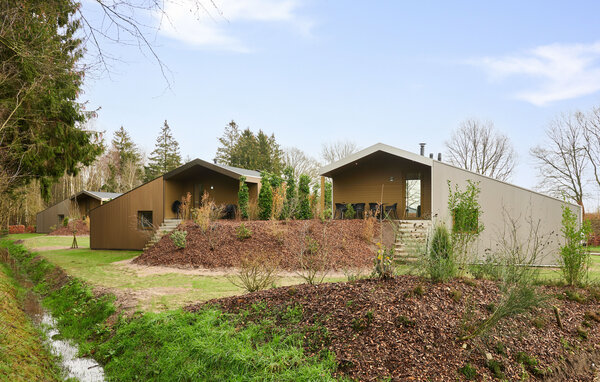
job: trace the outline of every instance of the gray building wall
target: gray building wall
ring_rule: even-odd
[[[546,255],[540,262],[544,265],[556,265],[559,253],[559,247],[563,242],[561,233],[562,205],[567,205],[578,216],[580,222],[582,217],[581,208],[575,204],[566,203],[554,198],[513,185],[461,169],[442,162],[434,161],[432,169],[432,216],[437,216],[438,220],[444,221],[450,229],[452,220],[448,205],[449,190],[448,181],[458,185],[461,190],[465,189],[468,180],[479,182],[480,194],[478,199],[484,213],[480,216],[480,222],[484,224],[485,228],[476,244],[476,251],[482,259],[486,249],[497,252],[499,239],[503,234],[506,226],[503,210],[514,219],[518,219],[520,226],[519,233],[524,241],[529,235],[529,225],[527,221],[530,217],[533,222],[540,222],[540,228],[539,232],[549,237],[551,242],[547,248]]]

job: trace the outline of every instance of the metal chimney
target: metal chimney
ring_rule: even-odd
[[[419,143],[420,147],[420,155],[423,156],[425,155],[425,147],[426,143]]]
[[[437,160],[441,162],[442,160],[442,153],[438,153],[438,155]]]
[[[429,155],[430,159],[433,159],[434,155],[435,154],[431,153]]]

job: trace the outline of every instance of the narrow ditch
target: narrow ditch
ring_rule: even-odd
[[[63,339],[57,327],[56,321],[49,311],[43,308],[40,302],[40,297],[33,290],[34,285],[22,276],[12,260],[2,261],[13,269],[13,273],[16,280],[27,292],[23,305],[24,310],[34,324],[44,333],[46,338],[45,342],[48,346],[52,354],[59,357],[60,361],[60,365],[64,372],[66,379],[73,378],[81,382],[105,382],[103,367],[92,358],[86,357],[78,357],[78,347],[70,341]]]

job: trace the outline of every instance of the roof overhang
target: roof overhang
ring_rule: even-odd
[[[97,195],[93,193],[86,190],[83,190],[74,195],[70,197],[70,200],[76,200],[78,197],[83,195],[88,196],[94,199],[101,201],[101,202],[109,200],[113,198],[104,198]]]
[[[226,176],[236,179],[240,179],[241,176],[245,176],[248,183],[260,183],[260,177],[245,175],[209,162],[199,159],[195,159],[163,175],[163,179],[167,180],[184,172],[194,167],[203,167]]]
[[[423,156],[388,145],[382,143],[378,143],[373,145],[321,168],[319,172],[320,176],[330,177],[336,170],[341,168],[368,156],[378,152],[383,152],[418,163],[431,167],[433,164],[433,159]]]

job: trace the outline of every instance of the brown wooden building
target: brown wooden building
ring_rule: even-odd
[[[120,193],[114,193],[84,190],[60,202],[55,204],[40,212],[36,216],[36,233],[49,233],[55,228],[63,224],[64,218],[72,215],[71,208],[78,208],[78,213],[81,218],[85,217],[89,215],[90,210],[101,205],[106,202],[121,195]]]
[[[230,204],[237,205],[240,176],[244,176],[250,192],[250,200],[257,200],[260,184],[260,172],[212,163],[196,159],[134,189],[99,207],[90,211],[90,248],[95,249],[122,249],[141,250],[154,233],[154,229],[162,224],[165,220],[178,218],[174,203],[179,201],[189,192],[192,197],[192,207],[200,207],[202,195],[206,192],[216,204],[225,205]]]

